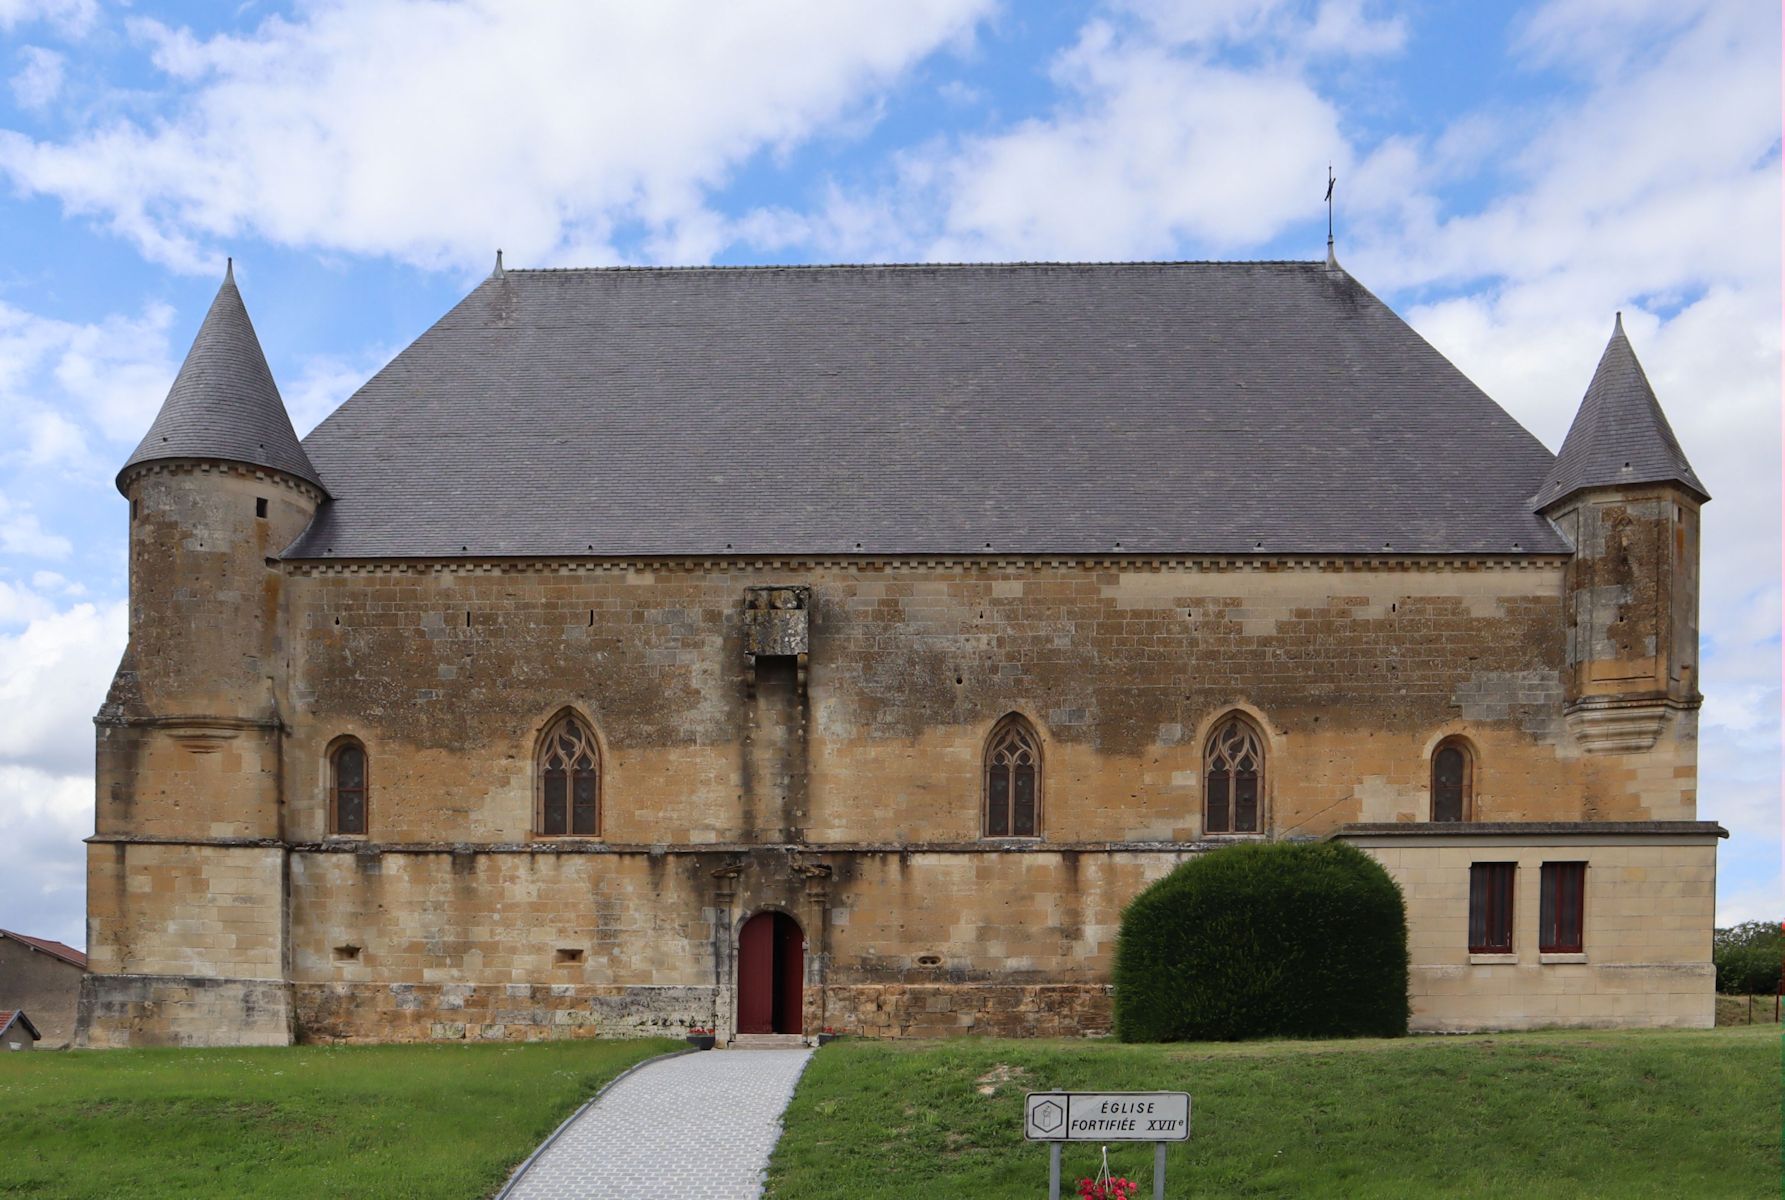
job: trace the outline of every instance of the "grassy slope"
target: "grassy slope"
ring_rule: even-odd
[[[199,1050],[173,1050],[0,1054],[0,1196],[141,1198],[160,1197],[449,1197],[460,1200],[487,1195],[565,1116],[609,1079],[643,1057],[680,1047],[680,1042],[646,1041]]]
[[[1171,1151],[1167,1174],[1171,1196],[1522,1197],[1778,1196],[1780,1184],[1780,1057],[1778,1033],[1764,1028],[1667,1032],[1568,1032],[1344,1042],[1280,1042],[1162,1046],[992,1040],[927,1043],[840,1042],[818,1054],[799,1085],[771,1171],[770,1195],[780,1200],[895,1197],[1031,1197],[1045,1193],[1047,1151],[1020,1141],[1023,1092],[1048,1089],[1187,1090],[1194,1096],[1193,1141]],[[1151,1187],[1151,1147],[1111,1150],[1112,1166]],[[1071,1180],[1092,1172],[1096,1147],[1067,1150],[1066,1173]]]

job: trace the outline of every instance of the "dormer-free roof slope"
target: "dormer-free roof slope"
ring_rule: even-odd
[[[83,970],[87,968],[87,957],[83,952],[58,941],[33,937],[0,928],[0,938],[8,938],[37,951],[48,954]]]
[[[1557,459],[1536,495],[1536,506],[1543,510],[1581,489],[1671,482],[1681,484],[1705,501],[1710,497],[1682,451],[1624,331],[1619,314],[1613,332]]]
[[[232,263],[154,423],[119,475],[144,462],[178,459],[223,460],[276,469],[320,487],[322,481],[297,437],[234,279]]]
[[[1323,263],[1137,263],[497,271],[316,428],[304,444],[334,496],[287,556],[317,558],[664,555],[1253,553],[1392,554],[1566,553],[1566,545],[1528,503],[1553,461],[1543,446],[1352,277]]]

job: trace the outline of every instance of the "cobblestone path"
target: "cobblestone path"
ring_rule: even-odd
[[[662,1196],[685,1200],[753,1200],[760,1196],[767,1163],[781,1131],[780,1117],[812,1052],[808,1049],[703,1051],[648,1065],[623,1079],[571,1123],[501,1196],[503,1200],[629,1200],[641,1196]]]

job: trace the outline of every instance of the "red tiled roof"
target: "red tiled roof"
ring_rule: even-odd
[[[83,970],[87,970],[87,957],[84,953],[58,941],[33,937],[0,928],[0,937],[9,937],[32,948],[51,955],[78,967]]]
[[[41,1036],[29,1018],[20,1010],[0,1010],[0,1034],[4,1034],[12,1024],[15,1018],[30,1032],[34,1040],[41,1040]]]

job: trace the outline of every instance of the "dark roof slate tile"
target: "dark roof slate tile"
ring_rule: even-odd
[[[1680,483],[1706,501],[1710,496],[1685,457],[1624,331],[1620,316],[1561,450],[1534,499],[1538,509],[1547,508],[1581,489],[1672,482]]]
[[[1528,503],[1553,460],[1541,444],[1350,275],[1320,263],[1146,263],[498,271],[318,426],[303,443],[334,497],[286,555],[299,558],[830,554],[1369,553],[1424,554],[1566,553],[1566,545]]]
[[[235,282],[231,266],[155,420],[118,477],[144,462],[180,459],[223,460],[276,469],[321,487],[321,480],[296,435]]]

